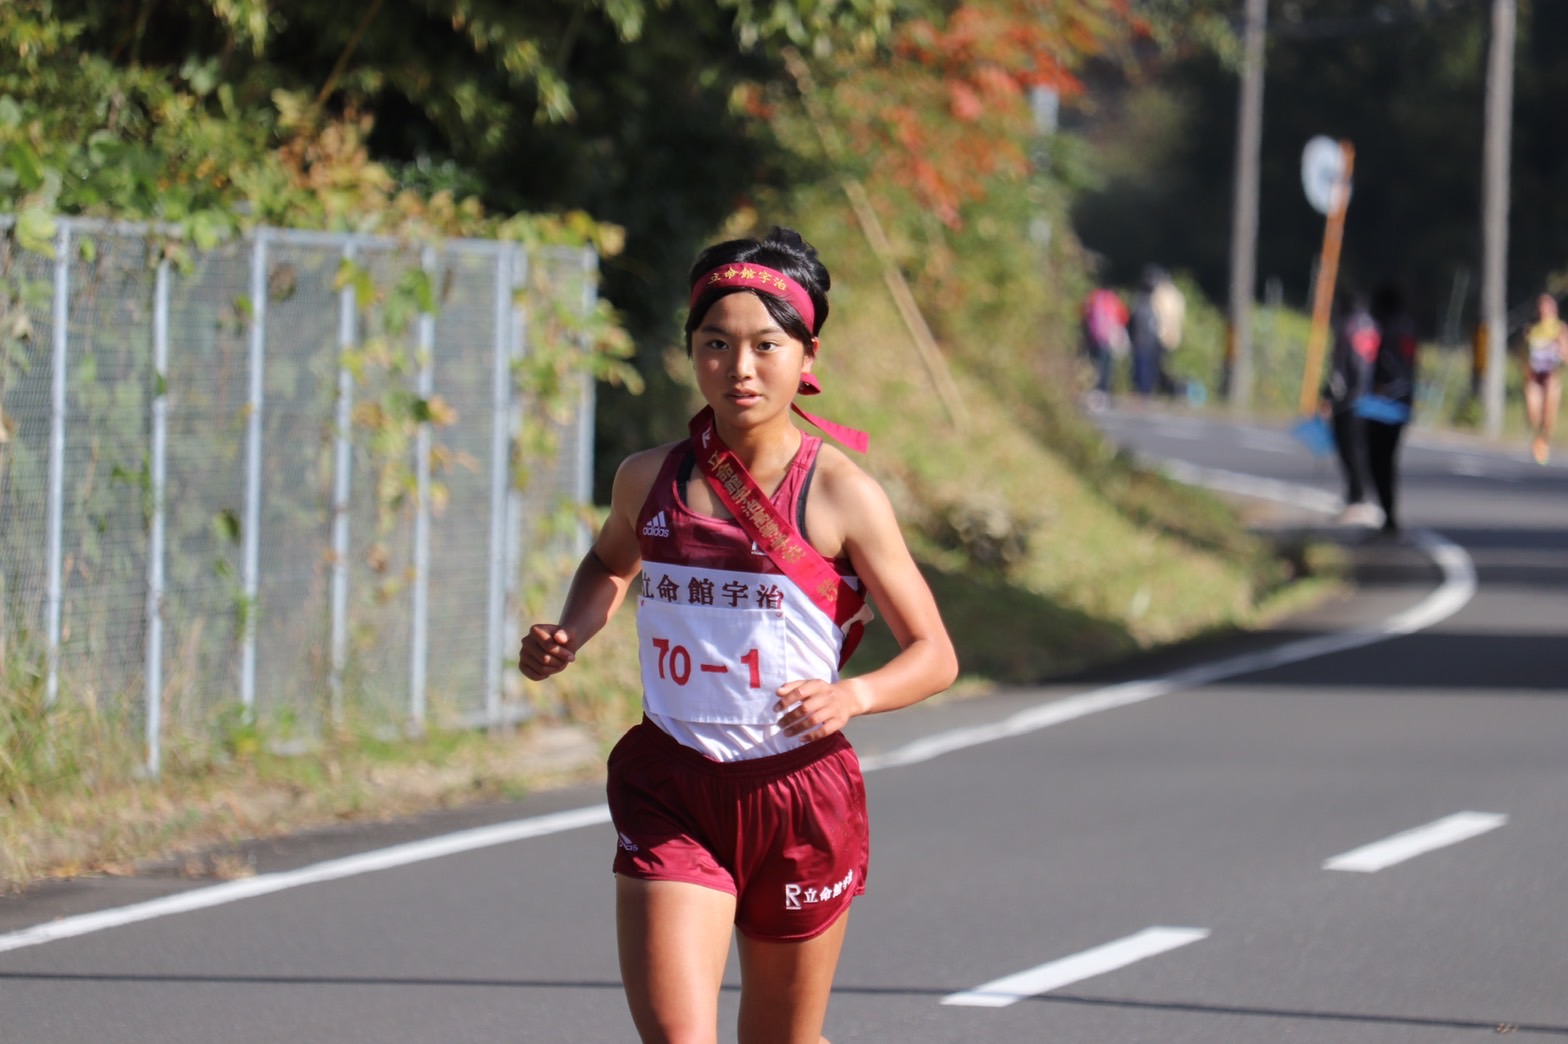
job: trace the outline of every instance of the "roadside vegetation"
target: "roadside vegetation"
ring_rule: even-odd
[[[834,304],[821,359],[822,411],[871,430],[874,444],[866,462],[890,491],[960,649],[963,675],[951,698],[1045,680],[1185,639],[1253,626],[1332,589],[1339,575],[1327,549],[1276,543],[1248,531],[1233,505],[1142,470],[1101,440],[1075,411],[1077,366],[1061,341],[1072,328],[1018,322],[1019,311],[1049,311],[1055,295],[1048,280],[1022,280],[1038,290],[998,307],[996,323],[954,316],[934,307],[928,317],[943,330],[947,374],[960,394],[961,417],[951,416],[920,361],[864,240],[835,193],[818,190],[781,203],[772,213],[809,231],[835,271]],[[0,727],[0,781],[10,806],[0,821],[0,876],[13,885],[48,876],[131,871],[154,860],[179,873],[228,876],[250,872],[229,846],[240,839],[520,796],[538,787],[596,777],[606,745],[639,713],[633,613],[621,612],[572,670],[530,693],[540,718],[503,734],[441,732],[407,738],[373,722],[351,722],[300,753],[285,755],[265,728],[233,715],[171,749],[157,783],[135,777],[139,751],[106,707],[43,706],[41,659],[12,654]],[[853,668],[871,668],[894,650],[886,629],[873,626]],[[990,250],[1014,250],[1022,266],[1034,247],[1023,234],[994,238]],[[687,405],[676,402],[666,410],[665,429],[678,430]],[[685,357],[670,345],[667,366],[679,376]],[[761,215],[745,214],[729,230],[741,235]],[[556,607],[546,600],[529,611],[546,619]]]
[[[1233,505],[1142,470],[1099,438],[1078,413],[1077,307],[1089,285],[1088,262],[1067,217],[1074,187],[1065,138],[1060,172],[1044,162],[1028,99],[1031,86],[1074,97],[1079,63],[1108,60],[1151,30],[1119,0],[1064,5],[1048,23],[1030,3],[899,4],[858,0],[825,24],[787,19],[793,5],[579,4],[581,17],[548,29],[464,1],[465,31],[427,64],[451,71],[473,105],[456,113],[428,85],[397,80],[411,34],[370,19],[359,33],[336,4],[299,4],[293,33],[314,25],[331,47],[279,60],[262,3],[213,3],[208,56],[152,55],[159,33],[119,40],[109,6],[85,4],[82,22],[63,27],[33,0],[0,13],[0,43],[28,60],[0,84],[0,140],[14,172],[0,187],[19,244],[44,248],[53,212],[90,213],[185,222],[162,247],[174,257],[259,220],[404,235],[488,235],[596,244],[605,257],[607,306],[576,337],[601,376],[599,469],[613,469],[619,453],[678,433],[693,403],[674,317],[686,264],[699,241],[792,225],[818,246],[835,276],[822,359],[823,412],[872,431],[867,466],[886,484],[958,644],[964,673],[953,696],[1042,681],[1178,641],[1254,626],[1338,582],[1331,553],[1253,534]],[[555,782],[594,778],[605,746],[639,711],[631,612],[622,612],[571,672],[528,690],[536,719],[506,732],[404,734],[396,723],[347,715],[337,729],[286,745],[273,724],[224,710],[168,741],[160,779],[141,779],[135,728],[115,701],[43,697],[43,652],[24,630],[0,627],[0,884],[161,863],[197,875],[249,873],[231,846],[241,839],[517,796]],[[538,49],[489,50],[559,36],[570,27],[578,51],[627,74],[596,80],[592,63],[559,67]],[[1191,291],[1193,349],[1178,364],[1210,373],[1215,313]],[[528,576],[529,618],[548,618],[573,562],[557,562],[555,577]],[[370,117],[378,101],[391,105],[433,145],[427,157]],[[603,181],[577,179],[603,196],[586,198],[566,184],[585,161],[605,157]],[[874,628],[853,668],[872,667],[892,649],[885,630]],[[682,150],[614,137],[605,127],[674,135]],[[512,184],[523,167],[562,170],[562,185]],[[670,51],[682,48],[708,78],[671,76]],[[656,164],[698,161],[712,135],[726,162],[676,170]],[[72,122],[105,130],[80,149],[58,130]],[[698,109],[712,124],[677,129],[662,122]],[[529,140],[560,164],[522,164]],[[593,213],[523,214],[552,202]],[[690,97],[680,106],[661,93],[677,80]],[[0,332],[6,345],[21,346],[25,324]],[[898,307],[895,290],[919,306],[919,322]],[[181,73],[157,76],[155,56]],[[491,119],[518,140],[483,129]]]

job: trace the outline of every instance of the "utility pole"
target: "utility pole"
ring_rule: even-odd
[[[1228,389],[1231,406],[1238,412],[1245,412],[1250,404],[1253,383],[1251,317],[1255,289],[1259,167],[1262,132],[1262,113],[1267,0],[1245,0],[1243,84],[1238,105],[1238,125],[1234,175],[1229,303]]]
[[[1489,438],[1501,435],[1504,410],[1504,384],[1507,346],[1506,297],[1510,153],[1516,17],[1516,0],[1492,0],[1491,34],[1487,69],[1482,213],[1483,219],[1483,245],[1481,302],[1485,349],[1485,368],[1483,393],[1484,431]]]

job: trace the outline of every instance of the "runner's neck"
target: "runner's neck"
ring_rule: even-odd
[[[803,441],[803,433],[786,419],[776,427],[738,431],[729,429],[722,424],[716,425],[719,436],[758,485],[770,494],[776,490],[798,453]]]

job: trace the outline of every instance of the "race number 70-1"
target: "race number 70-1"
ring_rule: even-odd
[[[672,680],[678,685],[685,686],[690,678],[693,664],[689,650],[684,645],[671,643],[669,639],[653,637],[651,643],[658,653],[657,670],[659,678]],[[758,649],[753,648],[737,659],[749,669],[749,688],[761,688],[760,654]],[[699,663],[697,668],[704,673],[727,674],[731,668],[725,664]]]

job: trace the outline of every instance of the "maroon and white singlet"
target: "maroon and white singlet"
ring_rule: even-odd
[[[837,678],[843,631],[750,540],[738,522],[696,514],[682,497],[688,481],[703,481],[689,442],[682,442],[667,457],[637,520],[643,565],[637,612],[646,720],[625,735],[610,756],[607,792],[619,842],[613,869],[622,876],[694,883],[736,895],[736,926],[752,937],[776,940],[806,939],[825,931],[864,889],[870,851],[864,788],[856,753],[842,733],[808,744],[782,733],[775,690],[788,681]],[[772,501],[804,532],[804,500],[822,439],[803,434],[802,444]],[[834,564],[850,583],[858,584],[846,560]]]
[[[682,494],[688,481],[703,481],[688,443],[669,453],[636,522],[643,563],[637,613],[645,714],[678,741],[723,762],[781,753],[800,745],[800,739],[784,735],[777,725],[776,690],[786,682],[810,679],[836,680],[844,634],[831,618],[752,541],[738,522],[697,514],[687,507]],[[823,440],[803,434],[802,443],[772,502],[804,534],[804,499]],[[859,585],[847,560],[834,565],[852,586]]]

